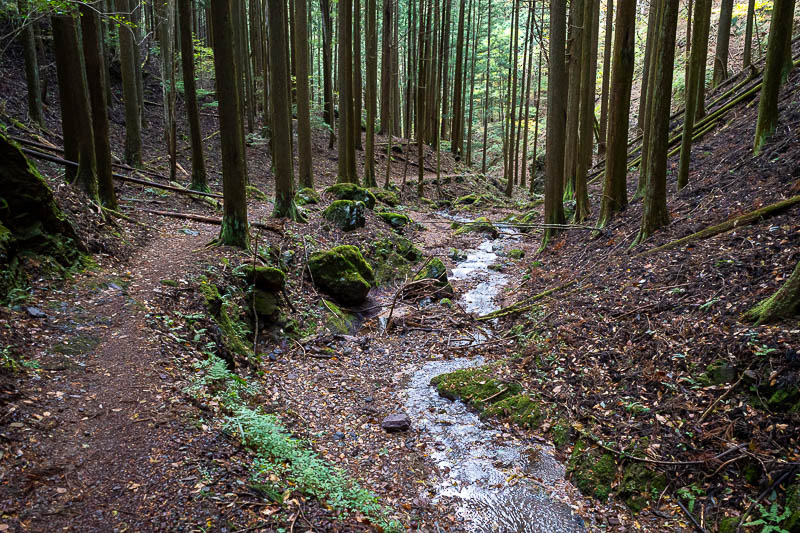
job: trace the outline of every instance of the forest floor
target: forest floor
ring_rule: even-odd
[[[144,209],[219,216],[208,203],[142,186],[122,185],[117,189],[125,213],[140,224],[106,218],[88,209],[78,193],[61,183],[57,165],[39,164],[93,254],[94,262],[63,281],[36,276],[24,301],[0,309],[0,344],[4,357],[26,362],[29,368],[0,374],[0,531],[353,531],[392,527],[391,519],[414,531],[470,531],[457,499],[440,495],[450,469],[435,459],[443,444],[421,415],[405,433],[388,433],[380,427],[384,416],[408,411],[413,378],[425,364],[479,359],[484,368],[455,393],[481,410],[513,384],[536,403],[538,416],[521,416],[506,402],[477,426],[490,446],[543,450],[566,465],[571,483],[533,480],[582,519],[587,530],[648,531],[714,530],[748,510],[748,520],[768,520],[771,501],[783,508],[800,460],[797,407],[800,403],[800,325],[796,320],[755,328],[739,322],[739,315],[776,289],[798,261],[800,206],[716,237],[651,255],[638,253],[800,192],[798,73],[782,96],[781,126],[765,155],[750,156],[756,104],[741,105],[695,147],[690,186],[668,198],[672,223],[637,249],[629,250],[642,212],[637,201],[598,236],[578,227],[566,232],[541,253],[537,230],[510,236],[454,231],[450,215],[496,221],[533,210],[532,223],[541,221],[539,196],[519,192],[505,200],[496,179],[473,175],[443,152],[441,192],[426,169],[426,192],[434,201],[417,198],[413,163],[403,189],[404,154],[396,151],[391,181],[401,192],[399,211],[416,221],[401,232],[428,257],[441,257],[453,278],[453,303],[422,298],[393,305],[397,293],[424,263],[397,259],[398,233],[369,210],[365,227],[345,233],[321,223],[321,211],[331,198],[307,207],[308,224],[270,220],[270,203],[253,188],[249,216],[274,228],[255,232],[254,243],[265,260],[288,271],[287,298],[281,305],[283,318],[259,327],[253,359],[236,358],[238,380],[209,366],[209,343],[225,344],[203,296],[211,283],[239,306],[242,324],[249,318],[239,266],[260,259],[247,252],[208,246],[219,230],[211,225],[156,216]],[[345,312],[354,320],[348,333],[329,331],[330,314],[305,272],[308,253],[340,244],[359,245],[380,276],[365,306]],[[316,469],[319,480],[297,471],[297,449],[265,469],[263,452],[236,422],[241,405],[273,413],[298,442],[378,496],[382,511],[330,482],[329,471]],[[491,321],[479,321],[463,297],[489,278],[452,275],[470,252],[488,247],[495,254],[490,270],[504,277],[488,310],[527,301],[543,291],[564,287]],[[24,83],[3,64],[0,93],[7,96],[3,119],[11,134],[61,145],[57,132],[37,136],[7,118],[23,119]],[[251,185],[271,199],[273,190],[267,144],[253,135],[247,148]],[[158,108],[149,107],[145,141],[146,168],[166,174]],[[314,142],[317,190],[335,182],[336,151],[327,149],[327,134],[318,129]],[[221,191],[216,118],[212,108],[203,118],[212,189]],[[122,108],[114,107],[114,152],[123,151]],[[56,101],[48,107],[48,128],[59,132]],[[504,483],[538,476],[514,469]],[[382,184],[387,158],[379,153],[377,169]],[[160,101],[156,84],[149,83],[147,100]],[[622,501],[645,499],[635,514]],[[645,465],[656,475],[632,472],[630,465]],[[425,167],[435,168],[436,156],[428,149]],[[182,149],[179,163],[188,170],[188,149]],[[600,183],[590,189],[596,207]],[[609,454],[613,468],[599,468]],[[469,396],[476,383],[482,397]]]

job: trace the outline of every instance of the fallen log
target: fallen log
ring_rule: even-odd
[[[669,250],[687,243],[707,239],[726,232],[731,231],[739,227],[751,224],[778,214],[796,205],[800,204],[800,195],[763,207],[713,226],[708,227],[700,231],[660,246],[640,253],[635,257],[640,257],[650,255],[659,252]]]
[[[198,196],[223,199],[223,195],[216,193],[210,193],[195,191],[176,186],[160,184],[155,182],[113,173],[112,176],[118,180],[145,185],[153,188],[165,190],[193,196]],[[35,158],[63,165],[69,165],[77,167],[78,163],[61,158],[53,155],[24,148],[20,150],[25,154]]]
[[[571,281],[556,287],[544,291],[532,297],[512,305],[484,315],[477,317],[476,320],[481,321],[485,321],[503,317],[508,315],[520,313],[533,309],[534,303],[550,295],[573,286],[587,278],[585,277],[580,279]]]
[[[135,209],[135,211],[171,218],[184,219],[218,226],[222,224],[222,218],[212,217],[190,213],[184,213],[168,211],[164,211],[144,209]],[[256,228],[272,232],[282,236],[284,235],[283,229],[265,224],[251,221],[250,226]]]

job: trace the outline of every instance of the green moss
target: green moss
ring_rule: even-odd
[[[394,212],[384,211],[385,212],[376,213],[382,220],[391,226],[396,229],[402,228],[411,223],[411,219],[407,216],[403,214]]]
[[[453,305],[453,303],[451,299],[449,298],[442,298],[439,303],[443,306],[446,307],[452,307]]]
[[[176,280],[170,279],[162,279],[161,281],[160,279],[160,284],[164,286],[175,288],[179,286],[179,284]]]
[[[374,194],[369,190],[352,183],[337,183],[327,188],[324,192],[340,200],[347,200],[361,202],[369,209],[374,209],[377,200]]]
[[[269,292],[280,292],[285,286],[286,278],[286,274],[281,270],[273,267],[246,265],[242,270],[248,282],[257,288]]]
[[[463,235],[469,233],[478,233],[487,234],[496,239],[499,235],[499,232],[493,224],[485,217],[479,217],[472,222],[464,225],[455,231],[455,235]]]
[[[781,528],[792,533],[800,533],[800,481],[798,481],[788,487],[786,492],[785,507],[790,513],[789,517],[781,523]]]
[[[705,373],[700,376],[700,381],[709,385],[718,385],[735,382],[737,379],[737,372],[735,367],[728,362],[723,360],[719,360],[713,362],[706,367]]]
[[[504,383],[492,378],[493,371],[492,367],[477,367],[460,370],[434,377],[430,383],[436,387],[439,394],[444,397],[453,400],[461,400],[479,411],[483,411],[488,404],[496,403],[507,397],[512,396],[520,392],[521,388],[518,383]]]
[[[598,454],[590,449],[585,440],[581,439],[575,443],[569,465],[569,469],[574,483],[584,495],[595,497],[601,501],[606,501],[611,493],[611,486],[616,476],[616,464],[614,456],[610,453]]]
[[[395,192],[375,187],[368,190],[382,203],[391,207],[394,207],[400,204],[400,199],[397,193]]]
[[[359,201],[345,200],[336,200],[327,208],[323,212],[323,218],[327,220],[343,231],[352,231],[358,228],[365,226],[365,204]]]
[[[738,528],[740,517],[725,517],[720,520],[718,528],[718,533],[736,533]]]
[[[326,316],[324,320],[325,327],[332,333],[349,334],[353,332],[357,326],[358,322],[355,316],[343,310],[331,301],[323,299],[322,306]]]
[[[749,459],[742,469],[742,474],[745,480],[750,484],[756,486],[758,485],[761,477],[761,470],[759,464],[756,462]]]
[[[257,314],[261,317],[275,320],[279,315],[279,311],[280,301],[277,293],[256,289],[254,295],[254,307]]]
[[[67,342],[67,344],[61,343],[54,345],[51,351],[70,356],[77,356],[89,354],[100,344],[101,340],[99,337],[81,334],[73,335]]]
[[[366,261],[358,248],[346,244],[329,250],[315,252],[309,257],[308,265],[314,284],[332,296],[338,301],[345,305],[359,305],[364,301],[374,281],[374,273],[371,267]]]
[[[484,415],[488,417],[493,416],[505,416],[517,425],[527,428],[538,428],[541,424],[545,417],[542,407],[540,402],[536,401],[526,394],[522,393],[511,396],[507,396],[486,408]]]
[[[222,334],[222,341],[226,349],[231,352],[248,358],[253,355],[248,343],[244,341],[244,336],[241,332],[246,331],[246,326],[238,319],[238,308],[232,303],[222,298],[216,285],[203,280],[200,285],[200,291],[205,301],[206,306],[220,329]]]
[[[560,450],[565,448],[569,443],[571,439],[572,429],[567,420],[559,419],[552,427],[550,431],[551,437],[556,448]]]
[[[380,284],[397,279],[404,279],[411,273],[411,264],[421,259],[422,253],[411,241],[399,235],[393,234],[391,236],[374,241],[370,246],[367,256],[373,268],[376,283]]]
[[[295,197],[295,203],[300,206],[303,206],[313,204],[318,204],[320,200],[319,194],[315,190],[311,188],[303,188],[296,192]]]
[[[452,295],[454,292],[452,287],[449,282],[447,275],[447,271],[445,266],[441,259],[434,257],[429,260],[415,276],[412,280],[417,281],[425,279],[437,280],[436,286],[440,288],[439,296],[446,295]]]
[[[641,511],[654,500],[654,496],[657,498],[667,485],[666,478],[661,474],[651,470],[641,463],[631,463],[624,468],[623,477],[620,485],[616,488],[618,496],[623,499],[630,509],[637,513]]]
[[[512,249],[507,252],[507,256],[513,259],[520,259],[524,257],[525,255],[525,251],[520,249]]]
[[[253,199],[264,202],[268,202],[270,200],[266,193],[265,193],[256,187],[251,185],[246,186],[246,190],[248,198]]]
[[[464,206],[476,204],[480,202],[482,198],[480,195],[473,193],[466,195],[462,196],[456,199],[453,203],[456,206]]]

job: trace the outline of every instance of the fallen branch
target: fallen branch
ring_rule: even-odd
[[[755,210],[722,223],[704,229],[688,236],[675,240],[663,245],[640,253],[635,257],[640,257],[650,255],[659,252],[669,250],[687,243],[710,238],[737,228],[741,226],[748,225],[761,220],[780,213],[800,203],[800,195],[787,199]]]
[[[476,320],[481,321],[491,320],[513,314],[521,313],[529,310],[534,307],[533,303],[555,293],[575,285],[587,278],[585,277],[578,280],[571,281],[557,287],[552,288],[542,292],[530,298],[490,313],[477,317]]]
[[[214,225],[222,225],[222,218],[212,217],[190,213],[184,213],[176,212],[141,209],[137,209],[136,211],[165,217],[189,220]],[[249,225],[255,228],[267,230],[277,234],[283,236],[283,230],[263,223],[254,222]]]
[[[715,400],[706,410],[702,415],[697,423],[701,424],[717,405],[731,394],[738,386],[741,383],[752,366],[753,363],[751,363],[735,383],[728,388],[726,392]]]

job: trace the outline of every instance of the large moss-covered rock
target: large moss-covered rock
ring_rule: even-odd
[[[781,528],[792,533],[800,533],[800,482],[796,482],[792,485],[790,485],[786,492],[785,508],[790,514],[781,524]]]
[[[235,367],[235,355],[242,356],[248,358],[253,355],[244,333],[246,327],[239,317],[239,308],[232,302],[222,297],[217,286],[204,280],[200,284],[199,289],[205,301],[206,306],[219,330],[222,351],[217,355],[227,362],[230,368]]]
[[[625,502],[631,510],[637,513],[641,512],[651,501],[654,494],[659,494],[663,491],[667,484],[666,479],[663,474],[651,470],[641,463],[633,463],[626,466],[623,473],[622,481],[617,489],[617,493]]]
[[[468,233],[481,233],[489,235],[493,240],[499,236],[499,232],[495,226],[485,217],[479,217],[472,222],[463,225],[454,233],[457,235],[462,235]]]
[[[354,246],[344,245],[325,251],[314,252],[309,258],[308,265],[314,284],[342,304],[352,306],[363,303],[374,281],[373,270],[364,258],[359,249]]]
[[[343,231],[352,231],[365,225],[365,204],[359,201],[345,200],[336,200],[323,212],[323,217],[330,222]]]
[[[295,203],[301,206],[313,204],[318,204],[320,200],[319,195],[314,189],[310,188],[304,188],[297,191],[295,195]]]
[[[253,285],[258,289],[268,292],[280,292],[285,286],[286,276],[284,272],[279,269],[272,267],[248,265],[242,269],[248,282]]]
[[[9,290],[26,277],[20,260],[27,256],[36,256],[46,260],[37,262],[54,265],[60,268],[72,266],[86,249],[66,217],[57,205],[52,192],[44,179],[18,148],[0,132],[0,229],[0,301],[6,300]]]
[[[391,207],[395,207],[400,204],[400,198],[396,192],[380,188],[375,187],[368,190],[382,203]]]
[[[436,286],[440,288],[438,296],[451,296],[454,292],[452,285],[450,285],[447,275],[447,271],[445,266],[441,259],[433,257],[422,268],[414,278],[414,282],[426,279],[436,280]]]
[[[358,323],[357,318],[352,314],[345,311],[332,302],[328,300],[323,299],[322,304],[326,317],[324,321],[325,327],[332,333],[337,334],[350,334],[354,332]]]
[[[376,203],[376,196],[369,190],[352,183],[337,183],[326,189],[326,193],[333,196],[339,200],[347,200],[356,201],[364,203],[367,208],[373,209]]]
[[[569,463],[569,470],[573,481],[583,494],[594,497],[605,502],[612,491],[611,487],[616,476],[616,462],[614,456],[608,452],[600,454],[599,452],[590,449],[588,443],[581,439],[575,443]]]
[[[272,292],[256,289],[254,295],[254,304],[255,312],[262,318],[273,320],[279,317],[280,311],[280,300],[278,294]]]
[[[391,226],[396,229],[400,229],[411,223],[411,219],[406,215],[400,213],[385,211],[383,212],[376,213],[382,220]]]

